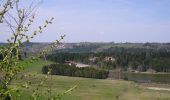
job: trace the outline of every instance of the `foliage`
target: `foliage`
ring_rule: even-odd
[[[110,72],[104,70],[100,70],[98,69],[87,67],[79,68],[74,65],[69,66],[71,65],[57,64],[51,64],[49,68],[49,66],[45,66],[42,68],[42,72],[45,74],[49,73],[48,72],[48,68],[52,69],[51,70],[51,74],[54,75],[58,75],[71,76],[82,77],[91,78],[104,79],[108,77],[108,73]]]
[[[21,7],[20,2],[19,0],[3,0],[5,1],[1,1],[0,8],[1,6],[0,15],[0,23],[3,25],[7,25],[9,29],[12,36],[8,39],[7,38],[8,45],[0,47],[0,98],[3,100],[7,100],[16,99],[19,97],[21,88],[25,88],[27,89],[31,86],[31,82],[27,81],[23,84],[21,84],[15,87],[11,88],[10,85],[13,80],[17,80],[19,78],[23,79],[23,78],[27,76],[28,75],[22,75],[21,73],[24,69],[24,68],[20,60],[21,60],[21,49],[23,46],[23,42],[28,42],[36,36],[41,33],[42,33],[45,28],[50,24],[51,24],[54,18],[45,21],[45,23],[34,30],[36,31],[31,32],[30,29],[35,18],[35,14],[33,13],[37,6],[38,5],[34,5],[34,2],[31,3],[28,9],[24,7]],[[52,50],[52,48],[60,44],[60,42],[64,37],[63,35],[59,40],[57,40],[50,45],[45,49],[43,50],[38,54],[29,58],[29,62],[32,62],[37,60],[38,59],[43,57],[46,58],[45,56],[48,52]],[[42,79],[37,88],[33,90],[33,94],[30,97],[31,100],[35,100],[39,95],[38,92],[37,92],[41,85],[46,81],[49,74]],[[54,99],[57,97],[51,97],[51,96],[47,99]],[[17,93],[19,95],[12,95],[13,93]]]
[[[111,69],[120,68],[126,71],[126,70],[130,69],[133,70],[137,70],[142,72],[152,69],[158,72],[170,72],[170,53],[169,49],[165,48],[154,49],[148,48],[137,48],[131,47],[127,48],[123,47],[112,47],[102,52],[92,53],[68,53],[70,52],[54,53],[52,54],[47,56],[48,59],[59,63],[63,63],[70,60],[73,61],[80,62],[88,64],[95,65],[102,68],[107,69]],[[115,58],[115,60],[114,62],[110,61],[104,61],[105,57],[111,57]],[[90,61],[89,59],[95,57],[97,58],[93,61]]]
[[[89,61],[88,62],[89,55],[92,53],[54,53],[56,54],[51,54],[47,55],[47,59],[60,63],[65,63],[65,61],[69,61],[70,60],[79,62],[88,63]]]

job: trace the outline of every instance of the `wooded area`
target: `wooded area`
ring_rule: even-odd
[[[134,70],[142,72],[144,72],[148,70],[154,70],[157,72],[170,72],[170,51],[164,48],[157,49],[145,48],[133,48],[115,47],[111,47],[101,52],[93,53],[95,52],[83,53],[75,53],[65,52],[55,53],[47,56],[49,57],[46,57],[50,60],[60,63],[65,63],[65,61],[69,61],[69,60],[83,63],[97,66],[101,68],[108,69],[113,69],[120,68],[125,71],[129,70],[134,71]],[[115,59],[115,61],[104,60],[108,57],[111,57]],[[91,58],[95,60],[92,61],[90,60]]]
[[[53,75],[57,75],[72,76],[80,77],[91,78],[104,79],[108,77],[108,74],[109,72],[105,70],[98,69],[87,67],[79,68],[74,65],[69,66],[71,65],[57,64],[50,64],[52,65],[47,66],[49,65],[43,66],[42,70],[43,74],[47,74],[49,71],[50,70],[51,70],[51,74]]]

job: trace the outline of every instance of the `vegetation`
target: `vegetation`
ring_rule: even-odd
[[[50,64],[52,65],[47,65],[42,68],[42,72],[45,74],[47,74],[49,69],[51,70],[51,74],[54,75],[58,75],[71,76],[82,77],[91,78],[104,79],[108,77],[108,73],[110,72],[104,70],[100,70],[98,69],[87,67],[79,68],[74,65],[69,66],[71,65],[56,64]]]
[[[95,50],[99,50],[100,45],[85,43],[81,46],[76,46],[71,49],[75,54],[71,54],[69,53],[64,56],[59,56],[60,58],[53,57],[53,55],[49,55],[49,59],[60,63],[62,64],[52,64],[49,66],[43,66],[43,72],[47,75],[44,75],[36,71],[40,70],[33,67],[25,67],[24,63],[28,64],[38,60],[40,58],[44,58],[46,62],[44,62],[39,65],[49,64],[46,59],[47,53],[51,51],[55,46],[57,46],[64,37],[65,36],[61,36],[61,39],[57,40],[53,43],[43,50],[40,49],[32,56],[25,61],[27,59],[22,59],[22,53],[27,57],[27,52],[21,52],[25,49],[22,48],[25,42],[28,42],[43,31],[49,24],[51,24],[54,18],[45,21],[44,25],[38,26],[32,33],[29,30],[33,23],[35,18],[34,11],[37,5],[34,5],[34,1],[26,10],[26,7],[22,7],[19,0],[1,0],[0,9],[0,24],[8,26],[9,30],[8,30],[11,35],[7,41],[7,45],[0,46],[0,99],[5,100],[29,99],[33,100],[40,99],[46,99],[50,100],[61,99],[62,96],[66,94],[67,95],[64,99],[85,99],[83,100],[92,99],[119,99],[131,99],[141,97],[142,100],[149,99],[169,99],[169,92],[161,91],[161,96],[152,96],[157,92],[134,86],[134,82],[117,81],[114,85],[114,81],[108,80],[86,79],[78,78],[58,77],[52,75],[55,74],[86,77],[98,78],[100,79],[107,78],[109,72],[102,70],[91,68],[77,68],[73,66],[62,65],[66,60],[74,60],[79,61],[85,63],[91,63],[99,66],[103,68],[112,69],[119,67],[125,70],[131,68],[135,70],[144,71],[148,69],[153,69],[157,71],[169,72],[169,58],[170,54],[169,48],[169,44],[161,44],[164,48],[164,49],[157,47],[157,44],[151,44],[147,43],[143,45],[146,48],[136,48],[108,47],[104,44],[101,44],[108,48],[106,49],[102,49],[102,52],[95,53]],[[77,86],[72,86],[77,82],[80,86],[79,90],[75,92],[76,94],[72,96],[68,96],[67,93],[73,90]],[[113,62],[109,61],[102,61],[107,56],[111,56],[117,59]],[[89,57],[98,57],[97,61],[91,62],[89,59]],[[76,54],[80,51],[85,54]],[[70,55],[68,59],[66,55]],[[152,94],[148,96],[148,92]],[[35,64],[36,67],[39,64]]]
[[[77,88],[75,88],[69,95],[69,93],[62,97],[61,100],[111,100],[159,100],[169,100],[170,98],[169,91],[149,90],[146,87],[140,86],[133,82],[120,80],[97,79],[85,78],[71,77],[63,76],[53,75],[51,81],[51,77],[48,77],[48,80],[38,89],[39,97],[37,97],[37,100],[47,100],[49,96],[49,94],[45,92],[50,89],[50,85],[52,88],[52,95],[54,96],[57,94],[61,94],[66,91],[70,88],[77,84]],[[26,77],[23,79],[13,80],[10,86],[10,87],[14,87],[17,85],[22,84],[26,81],[30,81],[33,85],[27,89],[23,88],[21,92],[22,92],[21,96],[17,99],[19,100],[23,100],[28,99],[33,92],[34,89],[38,86],[41,81],[46,75],[42,74],[41,73],[42,66],[47,65],[45,64],[47,63],[42,60],[38,60],[37,62],[26,64],[26,62],[22,62],[26,69],[25,70],[24,74],[29,75],[29,74],[32,76]],[[54,63],[48,61],[47,64]],[[35,75],[37,76],[35,78],[34,74]]]
[[[102,68],[109,69],[113,69],[120,68],[125,71],[129,70],[133,71],[137,70],[136,71],[144,72],[150,70],[154,70],[157,72],[170,72],[170,56],[169,45],[167,46],[166,44],[166,46],[162,48],[156,47],[152,48],[147,46],[148,47],[143,46],[143,48],[129,47],[111,47],[102,51],[103,52],[99,52],[93,53],[95,52],[81,53],[75,53],[69,52],[55,53],[52,54],[47,57],[48,59],[59,63],[63,63],[70,60],[84,63],[98,66]],[[105,60],[106,57],[111,57],[115,59],[115,61],[113,61]],[[95,60],[91,61],[90,62],[90,58],[96,58]],[[160,47],[162,47],[161,45]],[[62,51],[61,49],[60,51]],[[88,49],[88,46],[87,47]]]
[[[92,53],[102,52],[107,51],[105,52],[110,52],[109,49],[112,48],[112,49],[115,48],[126,48],[124,49],[132,48],[147,49],[159,50],[160,49],[169,50],[170,48],[170,43],[116,43],[112,42],[104,43],[101,42],[97,43],[93,42],[95,43],[87,42],[82,42],[78,43],[65,43],[66,48],[57,50],[59,52],[75,53],[89,53],[94,52]]]
[[[42,33],[45,28],[50,24],[51,24],[54,18],[52,18],[48,20],[46,20],[44,24],[40,26],[32,32],[30,32],[30,28],[34,22],[35,16],[34,12],[37,6],[37,4],[33,4],[36,2],[32,2],[28,8],[21,5],[22,4],[20,0],[1,0],[0,9],[0,24],[2,25],[6,25],[8,29],[9,28],[8,32],[12,35],[7,40],[7,45],[1,46],[0,47],[0,99],[5,100],[15,100],[19,98],[20,94],[20,88],[24,88],[23,87],[27,89],[31,84],[30,80],[25,82],[25,83],[11,87],[10,86],[13,80],[18,80],[16,79],[20,77],[22,79],[27,75],[22,75],[21,73],[24,69],[24,68],[21,62],[21,56],[23,44],[24,42],[28,42],[36,36],[41,33]],[[57,40],[48,47],[35,55],[29,58],[29,62],[31,62],[35,61],[39,58],[44,57],[45,59],[45,55],[54,47],[60,43],[60,41],[65,37],[63,36],[62,35],[60,40]],[[37,88],[33,90],[34,92],[29,96],[31,97],[26,99],[36,100],[34,99],[36,99],[38,95],[37,91],[39,87],[37,87]],[[46,81],[46,76],[45,78],[41,80],[40,85],[42,85],[42,83]],[[51,96],[47,99],[53,99],[57,97],[51,97]],[[16,93],[18,95],[12,95]]]
[[[38,90],[41,94],[41,91],[46,91],[48,86],[52,85],[52,95],[60,94],[76,84],[78,84],[77,88],[72,91],[71,94],[66,94],[61,100],[106,100],[151,100],[169,100],[170,98],[169,92],[167,91],[159,91],[149,90],[144,87],[137,86],[135,83],[126,81],[112,80],[103,80],[84,78],[71,77],[63,76],[57,76],[56,75],[52,76],[53,80],[51,82],[50,80],[44,83],[44,85]],[[36,88],[36,87],[40,81],[41,77],[42,79],[44,75],[38,75],[38,77],[31,77],[26,80],[31,80],[31,82],[35,85],[27,89],[23,89],[21,96],[19,100],[23,100],[27,99],[32,92],[33,89]],[[50,95],[43,95],[43,94],[38,97],[37,100],[47,100],[47,97]],[[17,80],[19,81],[15,81],[12,85],[16,85],[20,82],[21,84],[21,81]]]

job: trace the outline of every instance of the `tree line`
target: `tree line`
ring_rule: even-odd
[[[79,68],[74,65],[69,66],[71,65],[59,64],[53,64],[49,65],[43,66],[42,71],[43,74],[47,74],[49,71],[50,70],[51,70],[51,74],[54,75],[58,75],[69,76],[82,77],[89,78],[104,79],[108,77],[109,72],[105,70],[92,68],[90,67],[85,67]]]

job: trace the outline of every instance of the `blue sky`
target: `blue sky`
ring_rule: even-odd
[[[45,42],[49,42],[53,41],[58,38],[62,34],[66,34],[66,39],[65,37],[64,42],[113,42],[111,41],[118,42],[170,42],[170,0],[43,0],[43,2],[36,13],[38,18],[36,20],[38,24],[43,22],[43,20],[51,17],[55,17],[54,23],[48,27],[49,28],[44,31],[45,32],[32,41]]]

